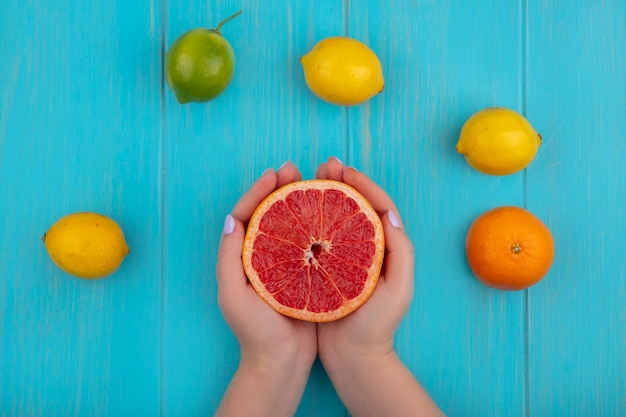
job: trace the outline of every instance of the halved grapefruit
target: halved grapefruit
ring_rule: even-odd
[[[345,183],[331,180],[308,180],[294,182],[279,188],[262,201],[253,214],[247,227],[242,256],[244,269],[251,283],[261,298],[275,310],[287,316],[306,321],[323,322],[339,319],[354,311],[370,297],[377,283],[384,255],[384,234],[380,217],[361,194]]]

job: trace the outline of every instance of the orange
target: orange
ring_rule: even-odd
[[[324,322],[339,319],[354,311],[369,298],[377,284],[384,254],[384,237],[382,223],[378,215],[363,196],[345,183],[331,180],[309,180],[291,183],[276,190],[260,203],[253,214],[247,228],[242,257],[244,268],[252,285],[261,298],[271,307],[280,313],[293,318],[315,322]]]
[[[529,287],[539,282],[548,272],[553,262],[555,253],[553,236],[548,228],[542,221],[529,211],[519,207],[503,206],[488,211],[477,217],[470,227],[466,237],[466,253],[468,263],[472,271],[479,281],[490,287],[505,290],[521,290]]]

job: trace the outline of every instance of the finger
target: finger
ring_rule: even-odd
[[[316,172],[315,177],[317,179],[327,179],[327,163],[321,163]]]
[[[220,242],[216,266],[216,274],[219,291],[224,295],[228,294],[236,298],[246,286],[247,280],[242,264],[241,257],[245,232],[243,224],[229,213],[226,217]]]
[[[289,183],[301,180],[302,176],[297,167],[290,160],[281,166],[281,168],[277,172],[277,188],[281,187]]]
[[[351,167],[345,167],[343,171],[343,178],[344,182],[353,187],[362,194],[379,214],[382,214],[392,210],[396,213],[398,212],[394,203],[387,193],[380,187],[365,175]],[[400,219],[400,226],[402,223]]]
[[[338,158],[334,157],[329,157],[327,163],[326,174],[326,178],[329,179],[339,181],[343,181],[343,172],[344,166],[342,162]]]
[[[277,183],[277,176],[273,169],[267,169],[261,176],[239,200],[236,204],[231,213],[232,216],[243,223],[246,223],[250,218],[255,209],[265,197],[275,190]]]
[[[403,230],[401,220],[396,211],[391,210],[383,214],[382,218],[385,237],[386,254],[385,255],[384,277],[386,285],[390,288],[390,290],[399,296],[406,296],[405,300],[409,301],[412,298],[414,286],[414,249],[410,239]]]

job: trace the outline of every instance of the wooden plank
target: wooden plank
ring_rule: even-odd
[[[0,266],[0,416],[97,415],[157,415],[159,402],[160,274],[160,223],[158,214],[157,185],[159,134],[159,22],[154,3],[115,1],[100,5],[78,1],[23,2],[10,0],[3,3],[0,24],[5,33],[0,42],[0,168]],[[113,217],[123,228],[132,251],[116,275],[97,281],[79,280],[58,270],[49,258],[39,237],[60,217],[73,211],[96,211]]]
[[[222,318],[216,303],[217,290],[214,273],[218,243],[225,216],[257,177],[268,167],[279,168],[286,160],[292,160],[301,168],[304,178],[312,178],[318,164],[331,155],[344,156],[347,148],[345,110],[322,102],[308,92],[298,59],[320,38],[344,32],[341,2],[283,2],[280,7],[268,0],[245,5],[243,14],[223,27],[222,33],[234,48],[237,60],[234,80],[225,92],[212,102],[179,106],[170,91],[166,90],[166,191],[164,196],[167,227],[164,345],[164,415],[205,415],[216,408],[238,363],[239,349],[234,337]],[[240,8],[240,3],[230,1],[217,3],[169,1],[168,8],[167,44],[171,44],[182,32],[197,26],[211,27]],[[316,363],[297,415],[343,415],[343,408],[320,365]]]
[[[554,266],[546,279],[530,291],[529,353],[530,361],[530,415],[609,416],[626,415],[626,262],[622,250],[626,241],[622,209],[626,204],[626,169],[623,162],[626,151],[624,142],[626,97],[626,55],[624,31],[626,17],[624,1],[609,1],[596,4],[583,1],[560,3],[537,1],[528,3],[528,115],[543,133],[544,140],[539,155],[529,171],[528,205],[552,228],[557,248]]]
[[[207,415],[215,408],[238,362],[238,344],[217,310],[214,265],[224,215],[263,170],[293,159],[310,179],[319,163],[332,154],[364,171],[385,188],[397,202],[415,246],[417,259],[415,300],[396,337],[399,354],[448,415],[626,416],[626,297],[623,219],[625,169],[623,165],[626,98],[624,32],[626,18],[623,0],[597,3],[533,1],[502,2],[300,1],[243,3],[244,13],[222,30],[236,50],[238,63],[235,79],[225,94],[211,103],[180,106],[162,82],[162,47],[193,26],[211,26],[243,6],[235,2],[159,2],[109,2],[103,6],[72,1],[22,2],[7,0],[1,9],[0,83],[0,416],[87,415]],[[466,267],[463,245],[466,229],[479,212],[503,204],[526,205],[552,228],[557,242],[557,259],[547,279],[527,292],[503,293],[480,286]],[[347,109],[324,103],[307,90],[298,58],[325,36],[348,34],[366,42],[380,55],[387,81],[385,92],[365,105]],[[545,138],[538,157],[527,172],[499,179],[474,172],[453,149],[462,124],[473,112],[492,104],[523,110]],[[116,219],[124,229],[132,251],[116,275],[100,281],[82,281],[64,274],[50,262],[39,237],[60,216],[78,210],[98,211]],[[342,416],[346,413],[320,364],[316,363],[297,416]]]
[[[416,291],[413,303],[397,335],[396,350],[447,415],[495,415],[524,416],[524,354],[525,296],[523,292],[509,293],[488,289],[477,282],[467,267],[464,249],[465,232],[478,213],[499,205],[523,205],[524,173],[503,177],[491,177],[474,171],[454,149],[462,124],[475,111],[495,104],[521,110],[522,20],[519,2],[431,2],[371,1],[366,4],[350,2],[350,35],[369,44],[381,59],[386,80],[385,91],[367,104],[351,109],[349,122],[351,157],[356,165],[385,188],[396,201],[415,246],[416,258]]]

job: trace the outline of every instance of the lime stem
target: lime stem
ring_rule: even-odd
[[[214,30],[215,32],[220,33],[221,27],[226,23],[240,15],[243,11],[243,9],[240,10],[231,16],[220,22]]]

